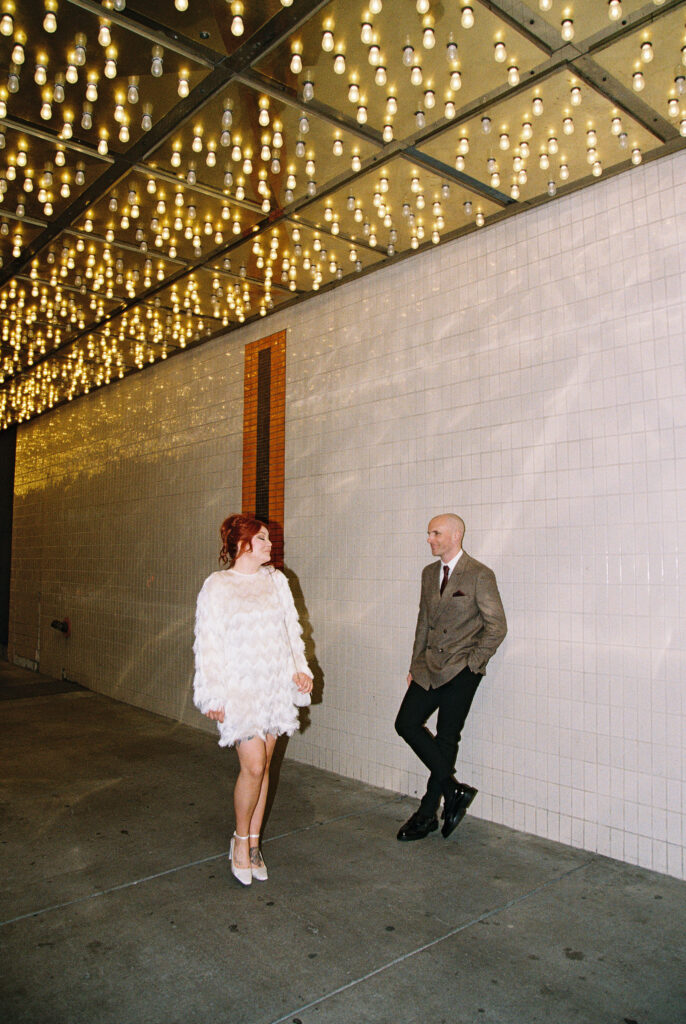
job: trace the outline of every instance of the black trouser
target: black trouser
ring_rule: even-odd
[[[395,729],[430,771],[430,775],[426,792],[420,804],[419,813],[431,818],[436,812],[445,784],[452,776],[462,729],[482,676],[465,667],[460,673],[447,683],[435,689],[424,690],[413,680],[408,688],[395,720]],[[432,735],[425,727],[425,721],[438,708],[436,735]]]

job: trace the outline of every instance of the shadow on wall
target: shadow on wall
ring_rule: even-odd
[[[318,704],[323,701],[324,682],[324,674],[317,658],[311,621],[299,580],[296,574],[286,566],[282,566],[282,570],[288,581],[299,617],[303,632],[306,660],[313,674],[312,704]],[[310,716],[308,708],[302,708],[301,713],[301,732],[305,732],[310,725]]]

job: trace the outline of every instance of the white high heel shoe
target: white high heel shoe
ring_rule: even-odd
[[[257,849],[263,864],[257,866],[251,865],[252,878],[261,881],[268,881],[268,874],[266,866],[264,863],[261,853],[259,853],[259,834],[257,835],[250,834],[249,839],[255,838],[258,839]],[[255,847],[250,848],[254,849]]]
[[[242,885],[247,886],[251,884],[252,880],[253,872],[250,867],[244,868],[236,866],[234,862],[234,845],[236,839],[243,840],[249,839],[249,836],[240,836],[234,832],[230,842],[229,858],[231,863],[231,871],[234,876]]]

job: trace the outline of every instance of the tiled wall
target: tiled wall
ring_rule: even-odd
[[[306,730],[290,742],[289,756],[409,794],[422,790],[425,772],[392,730],[409,661],[428,517],[439,510],[456,510],[467,520],[466,549],[496,571],[511,629],[477,695],[461,747],[458,775],[481,790],[472,811],[489,819],[686,878],[685,669],[686,447],[686,156],[683,152],[391,267],[170,361],[22,428],[18,444],[11,653],[133,703],[198,724],[189,700],[193,606],[199,584],[215,566],[221,517],[241,506],[243,346],[267,334],[287,328],[285,558],[302,596],[321,698],[312,708]],[[71,616],[74,635],[68,640],[48,627],[51,618]]]

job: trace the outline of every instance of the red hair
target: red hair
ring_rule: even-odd
[[[219,556],[219,561],[223,564],[229,563],[229,568],[233,566],[236,560],[245,549],[252,551],[252,541],[259,531],[266,528],[264,523],[250,516],[241,514],[232,514],[223,521],[220,528],[220,534],[222,541],[222,546]]]

